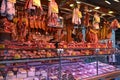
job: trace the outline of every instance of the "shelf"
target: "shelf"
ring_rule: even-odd
[[[29,49],[21,48],[0,48],[0,50],[25,50],[29,51],[33,50],[31,51],[36,50],[50,50],[52,49],[57,50],[54,48],[33,48]]]
[[[12,60],[8,60],[0,61],[0,64],[13,63],[19,63],[30,62],[41,61],[54,60],[59,60],[59,58],[41,58],[39,59],[20,59]]]
[[[9,60],[0,61],[0,64],[11,63],[18,63],[29,62],[42,61],[55,60],[59,60],[60,58],[58,57],[51,57],[49,58],[40,58],[26,59],[15,59],[11,60],[7,59]],[[111,54],[102,54],[100,55],[90,55],[76,56],[61,56],[61,61],[62,60],[69,59],[74,59],[85,58],[90,57],[103,56],[107,56]]]
[[[109,50],[107,49],[112,50],[117,50],[114,48],[32,48],[28,49],[20,48],[14,48],[16,49],[12,48],[0,48],[0,50],[55,50],[59,49],[70,50]]]

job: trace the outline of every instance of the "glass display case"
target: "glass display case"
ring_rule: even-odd
[[[120,69],[114,64],[109,62],[109,57],[114,54],[115,55],[119,54],[117,52],[116,54],[116,49],[108,48],[98,48],[100,49],[92,48],[73,48],[55,49],[51,48],[39,49],[11,49],[5,48],[0,50],[0,80],[97,80],[102,79],[106,80],[108,79],[112,79],[119,76],[120,74]],[[101,52],[102,50],[104,53],[104,54]]]

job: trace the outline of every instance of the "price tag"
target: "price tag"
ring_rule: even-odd
[[[57,49],[57,53],[64,53],[64,49]]]
[[[74,29],[78,28],[78,25],[74,25]]]

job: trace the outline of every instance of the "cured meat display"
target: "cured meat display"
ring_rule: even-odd
[[[16,0],[2,0],[1,9],[1,14],[2,16],[6,16],[9,20],[12,20],[15,15],[15,6]]]
[[[14,65],[9,65],[12,67],[8,68],[8,72],[7,70],[6,73],[7,75],[5,77],[1,76],[1,79],[5,79],[4,78],[8,80],[16,80],[20,79],[25,80],[32,80],[30,79],[37,80],[48,80],[46,79],[55,80],[59,80],[59,72],[58,67],[59,69],[59,64],[46,64],[48,65],[43,64],[40,62],[37,62],[33,63],[28,63],[28,68],[24,67],[23,68],[19,67],[16,66],[20,66],[22,65],[17,64],[13,66]],[[69,63],[70,61],[68,60],[66,60],[68,63],[62,63],[62,68],[61,75],[62,73],[61,78],[64,80],[82,80],[80,79],[87,80],[85,79],[96,75],[97,75],[96,72],[97,72],[96,69],[96,65],[97,63],[95,62],[88,63],[84,63],[81,61],[80,61]],[[111,65],[105,63],[99,62],[98,62],[99,69],[98,74],[104,74],[115,71],[116,70],[117,70],[119,69]],[[27,64],[23,63],[22,66],[25,66]],[[65,62],[65,60],[63,61],[61,62]],[[3,73],[1,70],[1,74]]]
[[[94,9],[93,10],[94,6],[88,5],[83,2],[79,0],[2,0],[1,6],[0,35],[0,80],[89,80],[86,78],[98,77],[103,74],[107,75],[111,72],[119,72],[120,75],[120,69],[115,65],[109,65],[112,63],[107,63],[108,61],[109,55],[113,54],[117,55],[119,50],[114,48],[113,39],[111,41],[112,31],[120,27],[120,25],[117,19],[113,20],[111,23],[106,20],[110,18],[104,19],[110,15],[105,14],[105,18],[98,10]],[[10,36],[11,39],[6,39]],[[1,33],[8,35],[1,35]],[[5,38],[2,42],[1,40],[5,37]],[[107,80],[108,76],[104,78]],[[98,79],[104,79],[103,77]],[[72,11],[70,11],[73,10],[73,14]]]
[[[81,24],[81,20],[82,16],[81,12],[79,11],[80,7],[79,5],[76,9],[75,7],[73,11],[72,22],[73,24],[80,25]]]
[[[59,11],[57,3],[56,4],[55,0],[51,0],[49,3],[48,8],[48,24],[47,22],[48,26],[53,27],[57,27],[57,26],[58,22],[57,24],[58,20],[58,15]]]

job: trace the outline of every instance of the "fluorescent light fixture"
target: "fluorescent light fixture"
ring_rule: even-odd
[[[113,0],[116,2],[120,2],[119,0]]]
[[[107,0],[105,0],[106,3],[110,5],[111,3]]]
[[[101,9],[100,8],[98,5],[97,7],[93,8],[97,10],[97,9]]]
[[[74,5],[75,4],[70,4],[70,7],[73,7]]]
[[[107,12],[110,14],[115,13],[112,11]]]

